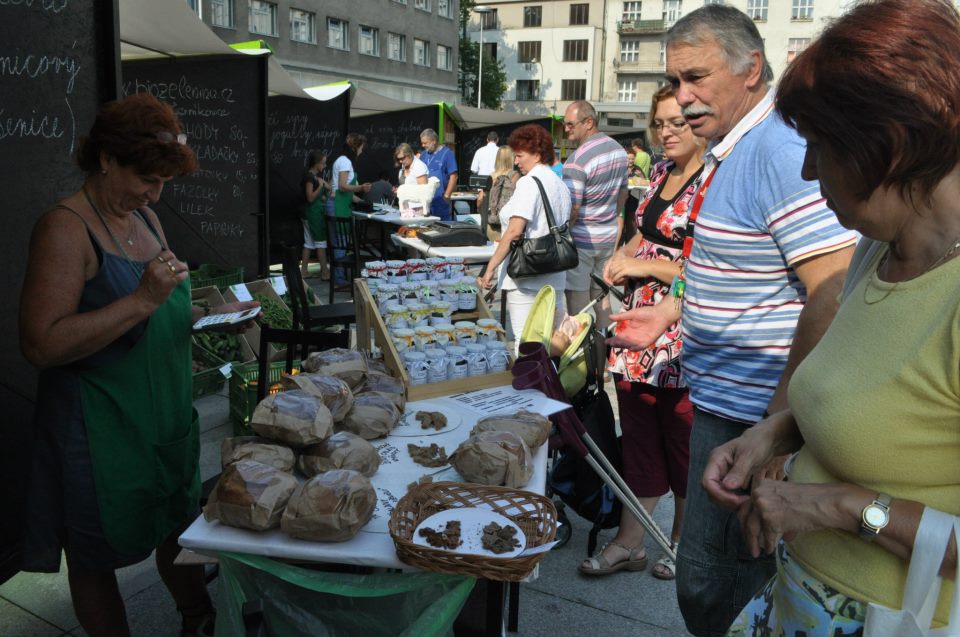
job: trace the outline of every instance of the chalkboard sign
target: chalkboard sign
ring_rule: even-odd
[[[285,96],[273,96],[268,99],[268,135],[270,215],[271,262],[279,262],[281,255],[278,248],[285,243],[299,245],[303,243],[303,229],[300,219],[300,209],[305,201],[301,179],[307,167],[307,156],[313,151],[327,152],[329,156],[327,166],[329,170],[343,143],[349,118],[349,93],[345,91],[341,96],[325,101]]]
[[[265,137],[267,85],[265,56],[228,55],[224,56],[196,56],[167,59],[127,61],[123,63],[122,93],[147,92],[172,105],[183,123],[189,144],[196,154],[200,167],[194,174],[176,179],[167,184],[155,209],[161,219],[171,250],[193,267],[202,263],[212,263],[230,267],[243,266],[248,279],[266,272],[268,255],[266,141]]]
[[[509,136],[515,129],[527,124],[537,124],[543,126],[550,134],[552,120],[548,118],[544,118],[531,121],[462,130],[459,135],[458,154],[458,160],[461,170],[460,183],[466,183],[470,173],[470,168],[476,151],[486,145],[486,136],[492,131],[496,131],[499,136],[498,146],[506,145]]]
[[[29,467],[32,436],[31,419],[37,374],[20,354],[17,328],[19,296],[26,267],[30,233],[38,217],[66,195],[79,189],[84,176],[73,161],[80,136],[88,132],[100,103],[116,97],[119,63],[114,0],[1,0],[0,5],[0,174],[3,185],[4,228],[0,238],[4,267],[0,269],[0,289],[4,290],[5,309],[0,314],[0,449],[0,502],[5,503],[0,525],[0,583],[17,570],[24,478]],[[44,294],[43,289],[27,293]]]
[[[416,153],[421,150],[420,133],[428,128],[438,131],[439,119],[439,105],[429,105],[421,107],[354,118],[350,120],[349,131],[363,134],[367,140],[363,153],[359,158],[355,167],[360,182],[374,182],[382,170],[389,174],[391,183],[397,184],[398,168],[395,163],[393,153],[398,144],[408,142]]]

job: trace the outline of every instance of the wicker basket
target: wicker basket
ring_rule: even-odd
[[[547,552],[521,557],[504,558],[462,554],[414,544],[412,540],[415,529],[424,520],[435,513],[452,508],[474,507],[487,508],[508,518],[518,525],[525,535],[527,550],[553,541],[557,530],[557,513],[553,502],[547,497],[530,492],[511,488],[451,482],[424,483],[413,488],[397,502],[389,522],[389,531],[394,541],[398,558],[405,563],[423,570],[452,574],[467,575],[499,581],[519,581],[526,577]]]

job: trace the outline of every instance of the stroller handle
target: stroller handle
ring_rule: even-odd
[[[590,274],[592,280],[601,288],[602,294],[597,298],[599,299],[608,294],[613,294],[621,303],[625,296],[621,290],[608,284],[604,279],[595,273]]]

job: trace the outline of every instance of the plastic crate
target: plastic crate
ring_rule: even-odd
[[[233,366],[229,382],[229,396],[230,418],[235,436],[255,435],[249,427],[249,422],[257,403],[259,365],[257,361]],[[279,386],[274,389],[273,385],[278,384],[285,372],[286,360],[271,363],[268,368],[268,377],[271,388],[268,393],[280,391]],[[295,359],[293,363],[293,373],[299,372],[300,361]]]
[[[192,374],[192,395],[194,400],[209,395],[219,392],[226,379],[219,369],[226,363],[203,348],[193,343],[192,348],[192,360],[203,363],[208,369]]]
[[[215,286],[221,291],[233,284],[243,283],[244,267],[231,268],[213,264],[200,264],[197,269],[190,271],[191,285],[192,288],[199,288],[209,286]]]

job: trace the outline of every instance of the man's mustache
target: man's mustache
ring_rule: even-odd
[[[701,107],[689,106],[691,107],[685,107],[681,109],[682,116],[686,119],[691,119],[706,115],[713,115],[712,109]]]

